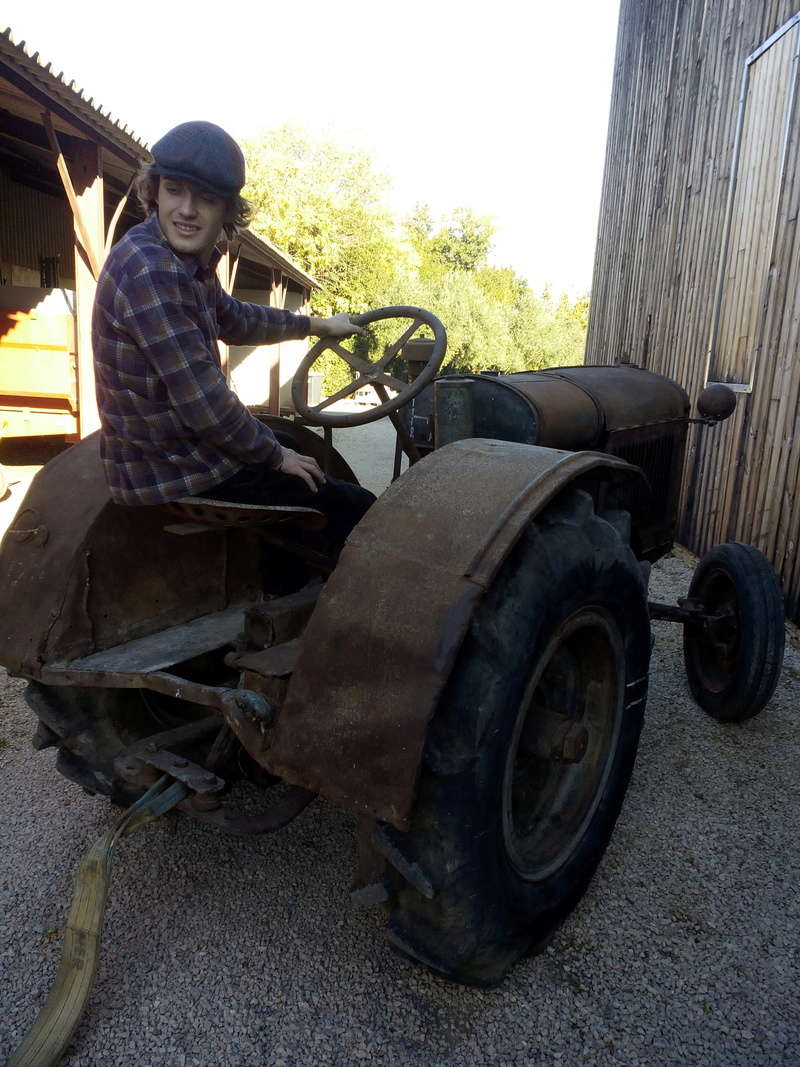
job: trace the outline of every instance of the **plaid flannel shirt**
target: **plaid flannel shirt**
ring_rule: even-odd
[[[247,464],[265,462],[277,468],[283,453],[272,432],[251,415],[227,384],[221,368],[217,339],[236,345],[260,344],[308,336],[309,317],[236,300],[223,291],[215,272],[220,253],[216,249],[207,268],[193,257],[180,257],[169,245],[154,214],[135,226],[113,247],[98,281],[92,326],[96,390],[101,423],[100,451],[112,499],[121,504],[154,504],[201,492],[226,479]]]

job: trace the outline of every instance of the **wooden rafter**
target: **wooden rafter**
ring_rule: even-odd
[[[233,294],[241,253],[241,241],[234,245],[229,245],[229,259],[230,263],[229,274],[229,285],[228,290],[231,295]]]
[[[129,182],[126,192],[120,200],[109,223],[105,244],[104,252],[104,256],[107,257],[112,246],[117,225],[128,199],[136,179],[136,175],[134,175]]]
[[[72,211],[76,231],[95,281],[99,276],[101,265],[81,212],[70,174],[63,154],[61,150],[49,111],[44,111],[42,117],[59,174]]]
[[[139,153],[124,146],[110,136],[106,135],[96,124],[78,114],[75,109],[54,99],[8,63],[0,60],[0,76],[21,91],[27,97],[37,102],[38,106],[56,115],[70,126],[80,131],[80,135],[97,143],[131,165],[136,166],[141,155],[145,154],[145,148]],[[92,102],[86,102],[86,108],[90,107]]]

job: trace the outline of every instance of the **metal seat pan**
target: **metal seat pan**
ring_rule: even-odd
[[[316,531],[326,526],[326,517],[320,512],[312,508],[275,505],[261,505],[234,503],[201,497],[187,497],[166,503],[164,507],[174,515],[184,520],[208,528],[235,528],[261,526],[289,525]]]

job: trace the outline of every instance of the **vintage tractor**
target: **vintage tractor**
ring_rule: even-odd
[[[431,313],[404,306],[361,315],[360,325],[400,317],[409,328],[374,361],[340,342],[331,345],[357,373],[346,394],[370,383],[382,401],[374,408],[349,414],[306,404],[303,380],[325,343],[311,349],[295,379],[300,420],[263,418],[341,478],[355,477],[331,443],[330,426],[353,426],[390,414],[412,461],[355,528],[337,562],[320,547],[321,514],[310,508],[243,506],[192,498],[162,507],[120,507],[109,500],[94,435],[52,460],[37,476],[1,546],[0,659],[12,675],[28,679],[27,699],[39,721],[34,747],[56,749],[56,769],[89,792],[128,806],[165,777],[185,814],[236,833],[258,833],[282,827],[319,793],[359,814],[360,860],[352,891],[361,902],[386,904],[389,939],[399,950],[459,982],[495,984],[521,955],[541,947],[580,899],[610,839],[632,770],[647,697],[652,617],[682,623],[690,688],[699,705],[719,720],[741,721],[763,709],[777,684],[784,639],[782,601],[775,575],[759,551],[737,542],[719,546],[701,560],[687,598],[672,606],[647,603],[649,565],[672,548],[689,418],[688,395],[675,382],[631,365],[574,367],[509,375],[436,375],[445,354],[445,330]],[[433,334],[424,368],[413,381],[401,380],[395,364],[423,325]],[[229,787],[241,777],[264,789],[264,811],[245,815],[230,809]],[[700,421],[711,423],[731,413],[731,393],[713,388],[702,400]]]

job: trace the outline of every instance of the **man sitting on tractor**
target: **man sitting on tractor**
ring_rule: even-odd
[[[297,453],[283,434],[281,441],[245,407],[225,381],[217,345],[218,338],[230,344],[253,345],[314,336],[346,337],[363,331],[342,314],[323,319],[237,300],[223,290],[215,271],[222,252],[215,246],[223,234],[230,240],[249,221],[250,207],[239,193],[245,181],[245,161],[239,146],[222,128],[207,122],[186,122],[169,131],[153,147],[154,163],[141,166],[136,191],[147,216],[112,248],[98,281],[92,328],[97,397],[101,424],[100,450],[112,500],[123,505],[157,504],[196,494],[228,502],[313,507],[328,516],[327,547],[336,555],[348,534],[375,499],[371,493],[356,485],[325,476],[314,458]]]

